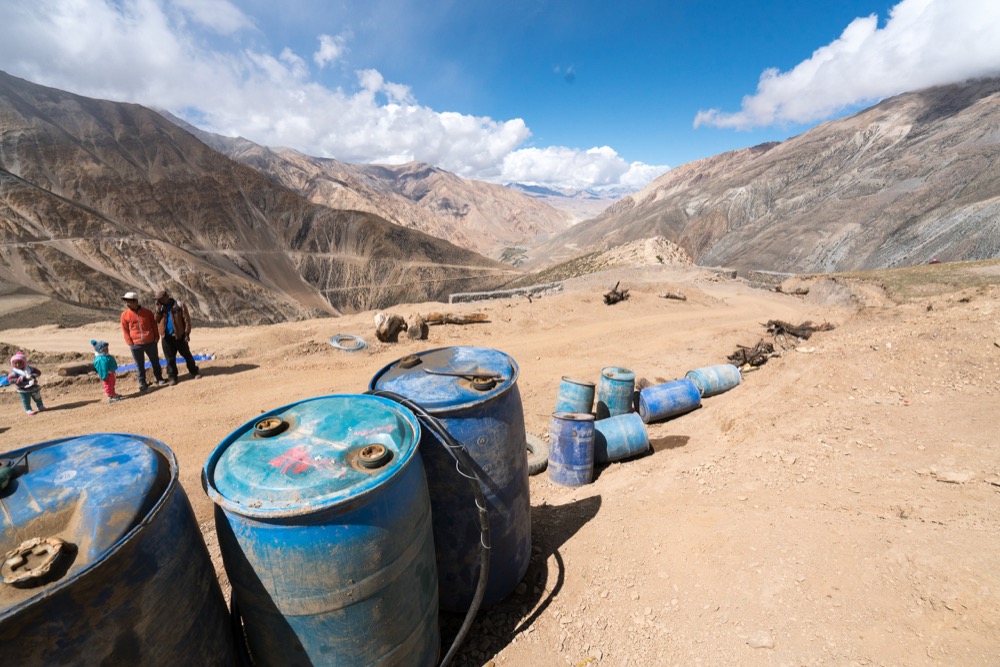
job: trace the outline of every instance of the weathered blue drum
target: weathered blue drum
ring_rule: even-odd
[[[697,387],[702,397],[708,397],[725,392],[741,384],[741,373],[735,365],[729,364],[721,364],[713,366],[699,368],[689,371],[686,375]]]
[[[564,412],[587,413],[592,412],[595,398],[595,387],[594,383],[567,377],[563,377],[559,386],[554,412]]]
[[[523,409],[517,385],[518,367],[512,358],[500,351],[479,347],[452,347],[426,351],[401,359],[380,370],[370,381],[370,389],[397,393],[413,401],[442,422],[452,436],[464,446],[479,467],[478,474],[483,478],[490,528],[490,566],[483,606],[488,606],[505,598],[515,589],[527,570],[531,553],[530,505]],[[481,538],[475,494],[438,438],[425,428],[419,445],[430,492],[442,609],[464,612],[472,603],[479,577]]]
[[[638,412],[643,422],[647,424],[683,414],[701,406],[701,395],[694,383],[689,379],[685,378],[663,384],[646,387],[639,392],[639,401]]]
[[[243,621],[249,651],[255,663],[266,665],[433,665],[440,649],[436,576],[429,501],[421,459],[416,453],[421,430],[412,412],[389,400],[365,395],[332,395],[308,399],[270,411],[238,428],[218,445],[203,468],[203,484],[216,506],[216,525],[223,559]]]
[[[235,655],[228,613],[206,545],[186,495],[179,484],[177,460],[165,445],[149,438],[130,434],[100,433],[45,442],[1,455],[15,475],[0,492],[0,551],[4,584],[0,582],[0,644],[5,650],[5,663],[21,665],[233,665]]]
[[[650,445],[646,429],[639,414],[635,413],[630,413],[595,421],[594,426],[595,430],[594,441],[594,463],[604,463],[617,461],[639,455],[647,451]]]
[[[635,389],[635,373],[623,367],[605,367],[602,372],[598,387],[596,410],[596,418],[601,419],[633,412],[633,396]]]
[[[590,414],[558,412],[552,415],[550,422],[550,435],[548,468],[550,480],[560,485],[575,487],[591,483],[593,479],[594,455],[594,416]]]

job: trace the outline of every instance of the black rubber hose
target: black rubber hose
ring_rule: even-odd
[[[474,492],[478,513],[481,535],[480,574],[473,599],[464,621],[449,650],[441,661],[440,667],[447,667],[453,658],[471,627],[485,594],[490,562],[490,537],[489,518],[483,491],[484,481],[479,476],[478,469],[468,451],[447,430],[442,422],[427,412],[423,407],[402,395],[387,391],[375,390],[366,393],[392,400],[411,410],[426,428],[433,432],[459,467],[459,472],[469,479]],[[465,474],[462,469],[467,470],[472,474]]]

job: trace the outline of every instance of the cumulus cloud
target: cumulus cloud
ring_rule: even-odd
[[[342,56],[346,49],[347,37],[343,34],[335,36],[323,34],[319,36],[320,48],[313,54],[313,59],[319,67],[323,67],[337,62]]]
[[[628,163],[609,147],[605,146],[584,151],[564,147],[528,148],[515,151],[504,157],[501,175],[503,182],[516,182],[535,185],[551,185],[571,189],[599,188],[603,186],[619,185],[640,188],[657,176],[667,171],[669,167],[646,165],[639,162]]]
[[[836,40],[816,50],[810,58],[784,73],[772,68],[762,72],[756,94],[743,97],[741,111],[729,113],[716,109],[698,111],[694,121],[695,128],[702,125],[739,129],[748,129],[780,123],[805,123],[824,120],[847,108],[916,89],[979,77],[1000,74],[1000,3],[977,0],[902,0],[891,9],[884,27],[879,28],[877,15],[854,19]]]
[[[291,147],[307,154],[360,163],[401,163],[417,159],[469,178],[497,181],[525,180],[557,187],[588,187],[626,182],[639,186],[664,168],[625,162],[608,147],[584,151],[566,148],[522,149],[532,134],[522,119],[496,120],[489,117],[438,111],[418,103],[409,86],[387,80],[375,69],[357,69],[355,86],[349,90],[321,85],[312,71],[346,63],[348,33],[318,36],[319,49],[304,56],[285,46],[275,53],[262,45],[254,22],[227,0],[35,0],[31,3],[1,0],[5,20],[0,23],[0,61],[6,71],[38,83],[90,96],[165,108],[207,130],[230,136],[241,136],[265,145]]]

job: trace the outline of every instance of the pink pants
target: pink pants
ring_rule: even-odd
[[[115,392],[116,376],[114,370],[108,373],[107,378],[103,380],[103,387],[105,393],[109,398],[115,396]]]

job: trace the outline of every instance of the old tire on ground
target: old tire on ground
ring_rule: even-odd
[[[545,470],[547,465],[549,448],[547,444],[543,442],[540,438],[532,434],[528,433],[526,436],[526,447],[528,454],[528,475],[535,475]]]

